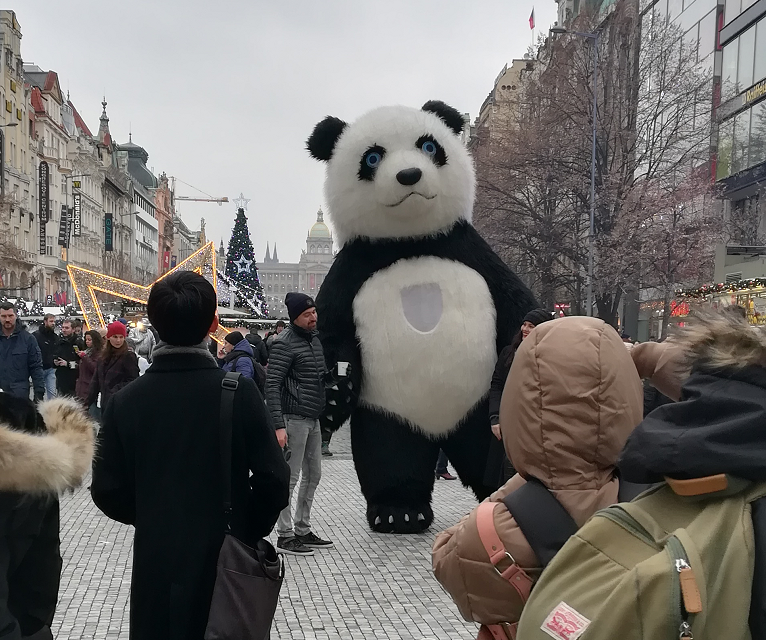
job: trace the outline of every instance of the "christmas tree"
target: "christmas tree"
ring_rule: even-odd
[[[262,313],[266,314],[266,305],[262,286],[259,279],[254,254],[253,245],[251,241],[244,207],[240,206],[237,211],[237,216],[227,250],[225,274],[237,288],[236,305],[242,307],[256,306]]]

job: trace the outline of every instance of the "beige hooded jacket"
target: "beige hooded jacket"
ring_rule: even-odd
[[[524,483],[524,478],[532,476],[543,482],[580,526],[596,511],[617,501],[618,483],[613,474],[617,459],[628,436],[642,419],[642,386],[630,354],[614,329],[597,318],[569,317],[542,324],[532,331],[519,348],[507,380],[501,404],[500,423],[506,450],[518,474],[487,500],[497,502]],[[479,538],[475,510],[456,525],[438,535],[433,548],[433,567],[436,577],[450,594],[465,619],[487,624],[518,621],[524,604],[516,590],[495,571]],[[501,503],[494,508],[494,523],[500,539],[519,565],[535,580],[540,573],[535,556],[509,510]]]

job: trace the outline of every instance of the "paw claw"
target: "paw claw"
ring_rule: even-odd
[[[380,516],[379,516],[375,518],[374,524],[377,525],[381,524],[381,520]]]
[[[409,514],[405,514],[404,517],[405,522],[409,522],[410,520]]]
[[[418,520],[421,521],[425,520],[425,518],[424,514],[420,513],[418,513]]]
[[[388,520],[389,524],[392,524],[394,521],[394,519],[392,515],[390,516],[389,516]]]

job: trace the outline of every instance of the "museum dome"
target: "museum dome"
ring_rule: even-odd
[[[309,232],[309,238],[320,238],[329,239],[332,237],[329,229],[323,220],[323,213],[320,207],[317,216],[317,221],[311,228]]]

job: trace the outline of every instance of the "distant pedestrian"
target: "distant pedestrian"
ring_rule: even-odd
[[[41,352],[47,399],[50,399],[56,396],[56,368],[53,362],[57,345],[58,347],[59,337],[55,330],[55,315],[48,313],[43,316],[43,322],[38,329],[33,334],[37,341]]]
[[[285,322],[282,320],[278,320],[275,325],[275,329],[267,334],[266,340],[266,344],[268,352],[270,353],[274,341],[284,330],[286,326]]]
[[[95,403],[100,392],[101,396],[100,405],[103,414],[110,398],[118,391],[139,377],[139,370],[137,358],[134,352],[129,349],[126,340],[126,326],[119,322],[113,322],[107,328],[107,340],[102,357],[98,361],[96,371],[92,379],[87,400],[88,405]]]
[[[95,424],[88,418],[77,403],[70,399],[58,398],[40,403],[38,412],[30,400],[0,392],[0,485],[5,490],[0,492],[0,638],[11,640],[53,640],[51,628],[57,603],[61,571],[58,492],[77,485],[91,466]]]
[[[147,312],[161,339],[154,353],[154,361],[144,376],[114,396],[106,406],[93,473],[92,496],[97,506],[111,519],[135,526],[130,612],[130,637],[142,640],[202,640],[205,631],[216,577],[216,561],[223,541],[226,518],[222,503],[220,423],[223,372],[214,361],[205,343],[206,336],[218,327],[216,290],[205,278],[191,271],[172,274],[152,286]],[[231,486],[232,505],[231,530],[236,537],[254,548],[259,539],[269,534],[279,513],[288,501],[289,470],[278,445],[263,402],[253,382],[240,376],[234,395],[232,430]]]
[[[0,389],[15,396],[28,399],[30,394],[30,377],[32,380],[35,399],[42,399],[45,394],[45,380],[40,349],[34,336],[26,330],[18,320],[13,304],[0,301]]]
[[[249,332],[245,337],[252,347],[255,358],[264,368],[268,363],[268,350],[264,341],[258,333],[254,330]]]
[[[85,344],[76,334],[74,330],[74,321],[66,318],[62,323],[60,339],[54,353],[54,364],[56,368],[57,395],[75,396],[76,386],[79,372],[80,360],[79,353],[85,350]]]
[[[75,393],[76,397],[84,403],[88,402],[90,387],[93,378],[96,372],[99,360],[103,353],[104,343],[100,333],[96,330],[90,330],[85,333],[85,350],[79,353],[80,360],[80,364]],[[91,403],[88,407],[90,415],[95,418],[99,417],[95,403]]]
[[[325,407],[325,360],[316,329],[317,317],[314,299],[304,294],[292,292],[285,297],[291,323],[274,341],[271,350],[266,385],[266,396],[280,446],[290,448],[290,500],[302,474],[296,506],[294,527],[291,504],[283,510],[277,523],[278,549],[290,555],[313,555],[313,550],[333,547],[332,541],[322,539],[311,531],[310,514],[315,491],[321,477],[321,436],[319,418]]]
[[[435,473],[436,479],[451,480],[458,479],[449,472],[448,467],[448,459],[446,453],[440,448],[436,464]]]
[[[500,352],[492,378],[489,397],[489,411],[491,428],[495,439],[491,440],[484,480],[486,485],[498,488],[514,475],[514,470],[507,457],[501,438],[499,419],[501,401],[507,378],[517,350],[521,344],[536,326],[554,319],[551,313],[543,309],[535,309],[526,314],[521,326],[510,344]]]
[[[263,367],[255,358],[251,344],[243,336],[239,331],[234,331],[227,334],[224,340],[223,351],[225,355],[222,361],[222,370],[229,372],[239,372],[244,376],[254,381],[262,394],[265,390],[265,379],[266,375]]]
[[[128,341],[133,348],[138,358],[142,357],[146,359],[149,364],[152,360],[152,353],[155,346],[155,336],[149,329],[149,323],[148,318],[143,318],[135,327],[131,329],[128,337]]]

